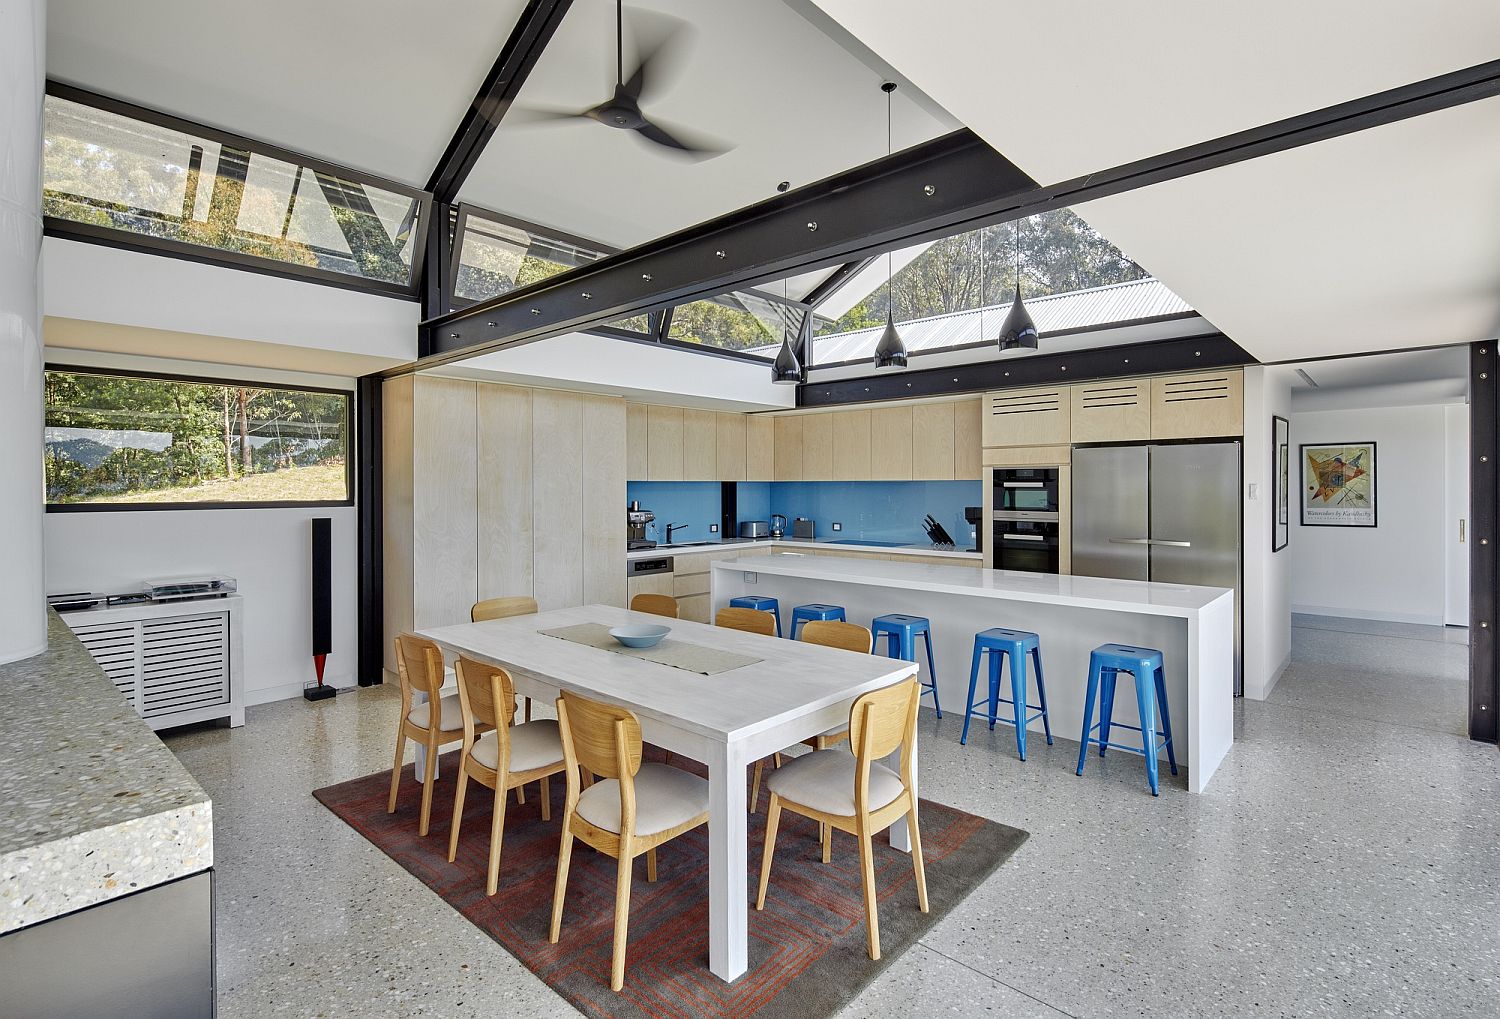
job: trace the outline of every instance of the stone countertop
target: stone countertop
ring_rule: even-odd
[[[732,537],[699,545],[631,550],[627,552],[627,561],[644,558],[732,551],[736,554],[750,552],[795,551],[799,548],[818,547],[834,550],[902,555],[916,555],[977,561],[983,558],[982,553],[968,551],[961,548],[941,548],[930,545],[911,544],[898,546],[861,544],[845,539],[816,538],[812,539],[800,539],[785,537],[778,539],[744,539]]]
[[[213,863],[211,800],[205,792],[128,703],[59,616],[49,612],[49,647],[42,655],[0,666],[0,799],[6,806],[0,813],[0,934],[206,869]]]

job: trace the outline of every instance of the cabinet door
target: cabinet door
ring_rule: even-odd
[[[649,480],[649,441],[650,429],[649,424],[650,408],[645,404],[627,404],[626,470],[627,480]]]
[[[1068,386],[993,391],[985,394],[982,433],[984,447],[1065,444],[1071,443],[1071,404]]]
[[[957,434],[955,419],[955,404],[951,402],[919,404],[912,408],[912,477],[916,480],[952,480],[955,476],[955,454]]]
[[[1151,379],[1151,439],[1240,436],[1243,431],[1242,372],[1238,369],[1160,377]]]
[[[623,401],[616,397],[581,395],[583,427],[583,455],[579,467],[582,477],[583,555],[582,568],[583,602],[589,604],[626,605],[625,578],[622,566],[626,551],[626,534],[620,518],[620,509],[625,503],[627,480],[625,470],[626,451],[625,408]]]
[[[711,605],[710,595],[705,593],[677,598],[679,618],[700,623],[711,623],[710,615]]]
[[[718,413],[716,422],[717,450],[717,479],[723,481],[747,481],[746,466],[746,415],[734,413]]]
[[[914,478],[913,407],[908,404],[874,407],[870,412],[871,478],[879,480],[910,480]]]
[[[765,414],[746,415],[745,426],[745,481],[775,481],[775,419]]]
[[[533,512],[534,525],[534,596],[543,610],[584,605],[584,457],[585,453],[584,398],[578,394],[547,390],[534,390],[532,402]],[[613,559],[617,568],[621,563],[620,556]]]
[[[506,595],[530,595],[533,591],[534,546],[533,523],[533,486],[532,390],[519,387],[484,384],[478,386],[477,600]]]
[[[799,416],[784,416],[775,418],[775,446],[774,479],[778,481],[801,481],[803,477],[803,418]]]
[[[648,466],[649,480],[682,480],[684,464],[684,420],[682,408],[651,406],[649,410]]]
[[[870,413],[868,409],[837,412],[831,415],[833,419],[833,475],[835,480],[867,480],[871,478],[871,439]]]
[[[690,481],[711,481],[717,478],[717,414],[711,411],[683,410],[683,479]]]
[[[954,404],[954,478],[960,480],[982,479],[982,471],[982,399],[961,400]]]
[[[654,594],[672,596],[673,592],[674,576],[670,572],[661,574],[648,574],[628,579],[627,584],[627,598],[633,599],[638,594]]]
[[[834,413],[818,413],[801,416],[802,432],[801,441],[803,462],[802,481],[827,481],[833,479],[833,450],[832,432]]]
[[[1071,387],[1072,442],[1079,443],[1118,441],[1142,441],[1151,438],[1151,387],[1148,379],[1126,379],[1076,385]]]

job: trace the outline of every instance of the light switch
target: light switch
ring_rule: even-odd
[[[1254,501],[1258,500],[1259,487],[1258,483],[1250,483],[1248,486],[1248,496],[1249,500]]]

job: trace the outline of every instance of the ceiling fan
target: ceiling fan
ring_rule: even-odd
[[[670,61],[670,50],[690,34],[688,27],[678,19],[652,11],[648,16],[659,23],[650,44],[646,46],[632,74],[627,79],[623,73],[624,35],[623,0],[616,0],[616,81],[611,96],[595,106],[579,111],[517,106],[508,119],[513,122],[537,124],[565,122],[582,119],[590,120],[611,128],[635,132],[639,137],[678,156],[698,160],[710,158],[728,152],[730,147],[676,125],[669,129],[662,121],[648,117],[640,105],[647,92],[661,89],[664,65]],[[639,16],[633,10],[633,22]]]

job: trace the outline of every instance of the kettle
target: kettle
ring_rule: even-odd
[[[783,537],[786,529],[787,519],[784,515],[778,514],[772,514],[770,517],[770,537],[773,539],[779,539]]]

